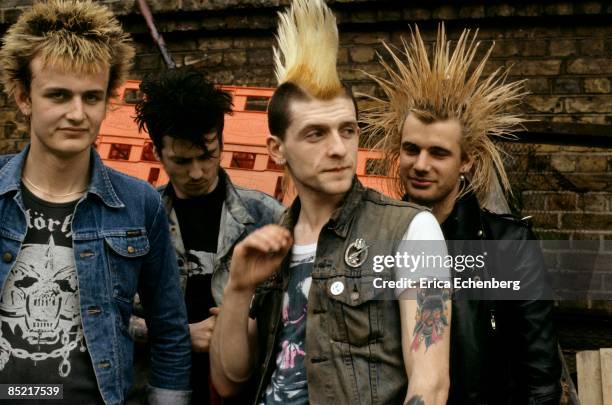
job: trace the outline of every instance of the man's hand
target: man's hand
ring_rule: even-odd
[[[290,232],[286,229],[277,225],[267,225],[252,233],[235,246],[232,258],[228,286],[235,291],[252,292],[258,284],[268,279],[277,270],[292,244],[292,238]]]
[[[214,307],[210,309],[211,316],[203,321],[189,324],[190,333],[192,345],[192,350],[195,352],[209,352],[210,343],[215,325],[217,316],[219,312],[219,307]]]

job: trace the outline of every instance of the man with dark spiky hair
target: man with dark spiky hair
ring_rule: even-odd
[[[224,116],[232,111],[231,95],[217,88],[207,81],[202,73],[190,68],[179,68],[165,71],[145,78],[140,87],[144,98],[136,107],[136,119],[141,130],[146,128],[154,145],[156,155],[163,165],[170,179],[170,183],[160,189],[170,224],[171,237],[178,259],[180,278],[188,313],[193,352],[191,377],[194,404],[209,403],[209,362],[208,355],[210,339],[216,320],[217,306],[221,305],[234,245],[254,230],[275,220],[282,210],[282,205],[264,193],[235,186],[220,165],[223,142]],[[143,335],[143,327],[134,319],[132,330],[138,335]]]
[[[88,404],[123,404],[131,385],[133,342],[127,333],[134,295],[139,291],[150,332],[151,364],[148,398],[150,404],[188,404],[190,395],[189,372],[191,359],[187,317],[178,282],[178,269],[169,236],[167,221],[160,195],[148,184],[105,167],[92,146],[105,116],[108,102],[126,76],[134,50],[118,21],[106,7],[89,1],[51,0],[26,9],[4,37],[0,53],[1,77],[5,92],[14,99],[29,123],[30,144],[19,154],[0,157],[0,212],[2,217],[0,278],[2,289],[0,300],[0,384],[57,384],[63,386],[63,398],[71,403]],[[50,391],[34,387],[29,393],[48,394],[42,399],[48,399]]]

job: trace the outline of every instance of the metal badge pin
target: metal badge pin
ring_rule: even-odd
[[[332,283],[330,287],[330,290],[333,295],[340,295],[344,290],[344,284],[340,281],[336,281]]]
[[[353,242],[349,245],[345,253],[345,263],[349,266],[355,268],[360,266],[366,261],[368,254],[368,246],[364,240],[365,239],[358,238]]]

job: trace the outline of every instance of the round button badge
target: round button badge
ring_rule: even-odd
[[[343,283],[339,281],[334,281],[336,282],[333,282],[330,288],[330,290],[333,295],[337,295],[341,294],[344,290],[344,285]]]

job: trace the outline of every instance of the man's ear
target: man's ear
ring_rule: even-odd
[[[470,173],[474,163],[474,157],[470,155],[465,155],[462,159],[462,163],[460,168],[460,172],[464,174],[466,174]]]
[[[15,101],[22,114],[26,116],[30,116],[32,108],[31,105],[31,101],[29,93],[26,90],[23,84],[24,83],[20,83],[16,86],[14,95]]]
[[[269,154],[276,163],[282,165],[286,164],[286,159],[284,155],[284,145],[282,141],[278,136],[270,135],[266,141]]]

